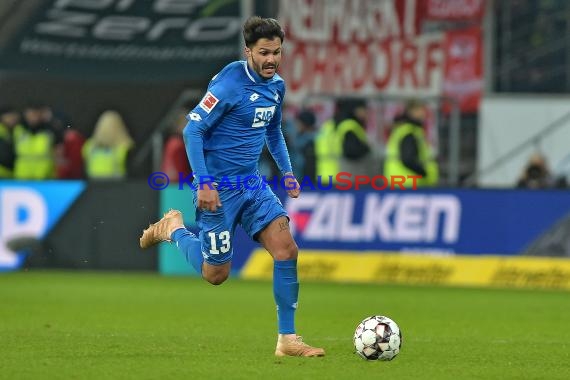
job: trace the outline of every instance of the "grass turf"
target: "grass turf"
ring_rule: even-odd
[[[570,294],[563,292],[530,291],[317,283],[302,283],[297,328],[308,343],[324,347],[328,351],[325,358],[274,358],[273,353],[276,336],[276,325],[271,283],[232,280],[217,288],[195,278],[164,277],[154,274],[63,272],[23,272],[0,275],[0,379],[357,379],[374,378],[399,379],[570,379],[570,330],[569,326]],[[390,315],[400,326],[403,333],[402,353],[392,362],[366,362],[353,353],[352,334],[360,319],[373,314]]]

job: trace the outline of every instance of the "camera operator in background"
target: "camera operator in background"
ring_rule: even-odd
[[[554,180],[548,167],[545,157],[538,153],[536,153],[531,156],[518,181],[517,188],[536,189],[543,189],[552,188],[554,185]]]

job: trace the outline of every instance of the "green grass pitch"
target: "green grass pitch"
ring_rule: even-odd
[[[566,292],[479,289],[316,283],[302,283],[297,322],[298,331],[308,343],[325,347],[328,355],[323,358],[274,358],[273,353],[276,336],[275,309],[270,282],[249,282],[232,279],[217,288],[195,278],[164,277],[154,274],[31,271],[0,275],[0,379],[352,379],[570,379],[570,295]],[[373,314],[388,315],[399,324],[403,333],[402,352],[393,362],[366,362],[353,353],[352,340],[353,331],[362,318]]]

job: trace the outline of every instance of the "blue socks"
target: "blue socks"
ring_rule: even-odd
[[[196,235],[190,232],[185,228],[179,228],[172,233],[171,238],[176,244],[179,250],[184,256],[187,262],[191,264],[198,274],[202,275],[202,266],[204,259],[202,255],[201,248],[201,244],[200,240],[196,236]]]
[[[278,325],[279,334],[295,334],[294,318],[298,300],[299,286],[297,275],[297,260],[274,261],[273,286],[274,297],[277,305]],[[171,238],[176,244],[179,250],[184,256],[187,262],[191,264],[198,274],[202,274],[202,266],[204,259],[201,252],[201,242],[196,236],[185,228],[180,228],[172,233]]]
[[[295,334],[294,318],[298,300],[299,286],[297,275],[297,259],[292,260],[280,261],[274,261],[273,288],[275,301],[277,305],[278,323],[278,330],[280,334]]]

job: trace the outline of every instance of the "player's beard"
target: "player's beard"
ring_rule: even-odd
[[[262,65],[264,64],[258,64],[254,59],[252,55],[251,57],[252,65],[254,70],[257,74],[263,78],[268,79],[272,78],[277,71],[279,65],[276,63],[272,64],[268,64]],[[263,75],[263,70],[267,68],[271,68],[272,66],[274,69],[273,74],[272,74],[268,76]]]

